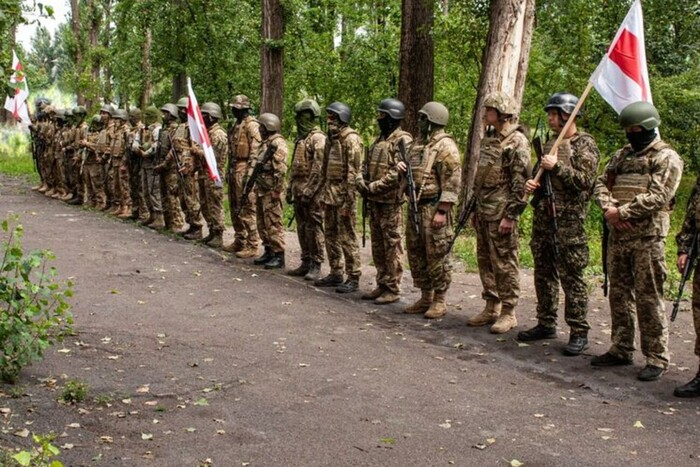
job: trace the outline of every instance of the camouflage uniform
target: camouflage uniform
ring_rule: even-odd
[[[234,215],[240,205],[243,192],[243,180],[247,172],[250,158],[257,153],[261,140],[259,125],[253,116],[248,115],[241,121],[237,121],[229,133],[229,156],[227,181],[229,186],[228,193],[229,204],[232,217],[232,222],[235,232],[235,248],[239,250],[258,250],[260,239],[257,229],[255,208],[256,204],[254,191],[250,193],[249,197],[238,216]]]
[[[177,150],[177,156],[182,167],[186,168],[186,172],[182,174],[183,188],[179,193],[185,214],[185,219],[189,226],[189,232],[197,231],[201,231],[204,220],[201,213],[201,208],[199,198],[199,189],[196,172],[198,168],[195,164],[190,151],[190,147],[192,143],[187,122],[183,122],[178,125],[172,138],[173,144],[181,146]]]
[[[223,186],[217,186],[215,182],[209,177],[208,167],[202,150],[198,147],[192,151],[197,157],[198,162],[199,184],[199,193],[203,217],[206,221],[210,234],[215,235],[224,233],[225,228],[223,198]],[[223,183],[223,172],[226,161],[226,157],[228,149],[228,144],[226,132],[217,122],[207,130],[216,160],[218,173]]]
[[[448,211],[446,224],[441,229],[433,229],[432,224],[439,203],[457,203],[460,187],[461,175],[459,151],[453,138],[442,129],[434,131],[425,145],[415,141],[409,151],[411,164],[419,193],[417,218],[419,225],[419,233],[411,226],[406,229],[408,258],[414,286],[421,289],[444,293],[448,290],[451,282],[452,263],[446,249],[453,235],[452,215]]]
[[[289,151],[286,140],[280,134],[276,133],[263,142],[254,161],[256,165],[264,155],[270,145],[275,145],[277,148],[272,156],[267,162],[256,180],[255,189],[257,193],[257,225],[264,248],[272,254],[279,254],[285,251],[283,216],[282,195],[285,191],[285,176],[287,169],[286,163]],[[248,172],[252,172],[253,164]]]
[[[696,232],[700,223],[700,175],[699,175],[690,196],[682,228],[676,237],[676,242],[679,256],[683,254],[688,255],[692,247],[693,232]],[[693,319],[696,335],[694,351],[696,356],[700,357],[700,261],[696,261],[693,274],[692,303],[692,309]],[[700,244],[700,235],[697,240],[696,250]]]
[[[504,123],[503,129],[497,134],[487,134],[481,143],[481,151],[476,172],[474,186],[477,187],[475,212],[478,268],[483,288],[482,298],[488,302],[501,305],[504,310],[513,310],[518,302],[520,287],[518,219],[527,206],[523,199],[525,182],[530,176],[530,149],[528,140],[522,128],[510,123]],[[499,226],[503,218],[516,221],[511,234],[499,234]]]
[[[148,131],[143,122],[139,121],[136,124],[131,126],[128,138],[127,147],[127,152],[129,172],[129,178],[130,194],[132,201],[132,210],[133,208],[132,218],[147,219],[150,215],[148,204],[146,198],[142,177],[143,159],[139,153],[140,146],[140,142],[146,138],[145,135]]]
[[[115,214],[121,216],[128,210],[130,216],[131,204],[129,181],[128,163],[126,156],[126,150],[128,142],[129,130],[126,122],[122,123],[120,122],[114,127],[110,146],[109,180],[110,192],[113,198],[113,205],[118,206],[119,210]]]
[[[158,147],[159,153],[156,159],[158,163],[158,167],[157,171],[160,175],[161,189],[161,197],[166,226],[174,231],[179,231],[183,230],[185,221],[180,201],[181,191],[177,166],[174,160],[174,156],[171,150],[171,142],[178,126],[177,121],[173,121],[166,127],[160,130]]]
[[[554,329],[556,325],[560,283],[565,295],[565,321],[570,326],[572,335],[586,335],[590,327],[586,319],[588,304],[588,292],[582,272],[589,262],[589,251],[584,223],[588,213],[590,195],[595,179],[599,158],[599,152],[593,137],[587,133],[577,132],[570,138],[563,139],[557,151],[558,163],[549,173],[556,202],[557,232],[553,231],[552,219],[545,202],[535,202],[532,231],[531,248],[534,261],[534,278],[537,300],[537,323],[546,329]],[[554,143],[554,139],[547,141],[543,153],[548,155]],[[542,198],[537,191],[534,196]],[[555,254],[555,243],[559,254]]]
[[[75,128],[74,135],[74,140],[73,147],[75,148],[76,154],[72,161],[73,177],[76,182],[76,188],[73,194],[80,200],[80,204],[85,201],[86,188],[85,183],[84,171],[85,149],[81,147],[81,142],[87,140],[88,130],[88,125],[84,120]]]
[[[141,162],[141,184],[146,204],[150,213],[150,218],[160,217],[163,213],[161,197],[160,182],[161,176],[154,172],[156,153],[158,149],[157,144],[161,128],[161,123],[153,123],[143,130],[140,134],[137,143],[138,149],[142,151]]]
[[[86,184],[88,187],[88,192],[92,193],[96,208],[102,210],[106,209],[110,202],[107,196],[105,184],[105,163],[108,160],[111,134],[106,125],[97,132],[88,134],[88,151],[86,158],[84,169],[87,173],[86,180]]]
[[[400,286],[403,273],[403,246],[404,226],[402,206],[405,196],[396,164],[403,159],[399,151],[399,142],[401,139],[408,150],[413,140],[410,134],[398,127],[386,139],[380,136],[369,149],[368,160],[364,162],[364,170],[367,174],[367,183],[369,192],[367,196],[372,258],[377,271],[376,281],[377,287],[397,295],[400,293]]]
[[[642,352],[646,358],[648,365],[666,369],[669,363],[668,336],[663,289],[667,273],[665,258],[665,239],[668,233],[674,196],[682,177],[683,163],[679,155],[658,137],[649,145],[638,153],[629,145],[617,151],[596,183],[594,195],[597,202],[603,209],[613,206],[619,208],[621,220],[632,223],[633,229],[629,231],[610,228],[607,259],[610,284],[609,301],[612,324],[612,345],[608,353],[623,360],[632,361],[635,345],[635,318],[639,322]]]

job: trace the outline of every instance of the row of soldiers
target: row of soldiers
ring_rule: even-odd
[[[47,106],[42,113],[56,122],[50,132],[41,116],[35,131],[44,150],[38,158],[43,183],[39,191],[77,204],[83,202],[121,217],[140,217],[142,223],[156,229],[168,229],[246,258],[258,255],[260,241],[265,252],[253,261],[270,269],[285,267],[284,227],[282,223],[282,197],[294,209],[302,264],[286,273],[304,278],[319,287],[334,287],[339,294],[358,291],[361,269],[356,218],[358,196],[369,219],[372,256],[377,272],[375,289],[360,298],[387,305],[400,299],[404,237],[414,286],[421,290],[421,297],[403,311],[433,319],[446,315],[445,297],[451,282],[450,252],[455,230],[453,212],[461,185],[460,153],[453,137],[446,132],[449,110],[439,102],[428,102],[419,110],[419,133],[414,137],[400,127],[406,109],[398,99],[386,98],[377,107],[378,136],[365,152],[362,138],[351,126],[351,108],[339,101],[326,107],[327,133],[320,129],[321,108],[315,100],[304,99],[294,107],[296,131],[288,177],[289,144],[280,133],[280,119],[269,112],[253,118],[248,97],[239,95],[230,104],[235,121],[228,133],[220,127],[221,110],[216,103],[204,103],[202,111],[220,173],[227,183],[235,241],[223,247],[223,188],[215,183],[201,148],[189,138],[186,115],[187,99],[161,107],[162,128],[156,111],[146,110],[146,124],[140,124],[138,113],[104,107],[87,132],[78,107],[74,113],[74,137],[67,136],[60,113]],[[596,177],[600,157],[594,138],[576,127],[578,97],[568,93],[554,93],[544,107],[550,131],[562,141],[554,151],[554,137],[538,150],[538,163],[532,168],[528,131],[519,124],[515,101],[499,91],[484,98],[484,138],[481,145],[473,191],[461,206],[460,224],[470,218],[476,233],[478,262],[485,304],[483,311],[469,319],[468,326],[489,326],[492,333],[507,333],[518,324],[515,313],[520,291],[518,222],[531,194],[534,212],[531,244],[537,300],[537,325],[516,335],[520,342],[556,338],[560,287],[564,294],[564,318],[571,331],[562,353],[577,357],[588,347],[588,290],[582,273],[590,258],[584,224],[592,197],[603,210],[607,228],[607,254],[612,322],[612,347],[590,361],[596,367],[631,365],[637,322],[646,364],[637,377],[644,382],[659,379],[669,366],[668,333],[662,293],[667,273],[663,249],[674,197],[684,167],[680,156],[658,135],[660,116],[652,104],[639,102],[624,108],[619,121],[630,143],[615,153],[600,177]],[[700,376],[675,391],[680,396],[700,396]],[[679,234],[679,250],[687,260],[688,230]],[[331,272],[322,278],[320,266],[327,254]],[[201,238],[205,221],[210,235]],[[685,222],[694,223],[695,212]]]

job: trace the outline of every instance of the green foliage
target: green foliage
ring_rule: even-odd
[[[47,266],[47,261],[55,258],[50,251],[35,251],[25,254],[21,241],[23,230],[16,216],[2,222],[2,248],[4,252],[0,265],[0,306],[2,310],[0,317],[0,379],[9,382],[14,382],[22,368],[41,358],[45,350],[51,345],[62,340],[65,333],[71,329],[72,317],[67,299],[72,296],[72,282],[62,283],[57,280],[55,268]]]
[[[19,131],[2,128],[0,131],[0,172],[10,175],[31,175],[35,178],[38,179],[30,152],[30,143],[27,135]]]
[[[86,399],[88,391],[88,386],[85,382],[77,380],[68,380],[65,385],[61,397],[62,401],[71,404],[82,402]]]
[[[52,444],[56,437],[56,434],[44,435],[39,435],[33,434],[32,436],[35,446],[29,451],[24,450],[12,456],[12,458],[18,466],[27,467],[63,467],[63,463],[53,458],[60,454],[59,449]]]

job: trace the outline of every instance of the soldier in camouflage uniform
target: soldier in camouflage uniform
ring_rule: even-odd
[[[144,113],[145,125],[147,125],[137,136],[132,149],[141,159],[141,184],[144,196],[149,213],[148,218],[138,222],[143,225],[158,230],[165,228],[161,196],[161,179],[160,175],[154,172],[155,161],[158,149],[158,143],[161,127],[159,110],[154,106],[149,106]]]
[[[54,192],[55,194],[56,182],[54,175],[54,159],[55,137],[57,132],[55,118],[56,108],[50,105],[48,105],[45,110],[47,115],[45,124],[42,133],[44,141],[46,142],[44,152],[45,154],[43,164],[45,172],[46,189],[40,191],[46,196],[50,198]]]
[[[106,206],[104,212],[113,213],[117,207],[115,203],[114,195],[111,191],[110,174],[111,146],[114,133],[114,129],[116,122],[112,117],[114,115],[115,109],[110,105],[104,105],[100,110],[100,115],[103,121],[103,128],[97,143],[98,154],[103,165],[104,182],[104,186],[106,198]]]
[[[191,151],[198,167],[199,196],[203,215],[207,223],[209,234],[200,241],[211,247],[218,248],[223,247],[223,233],[225,229],[223,199],[224,201],[223,184],[223,175],[228,147],[227,132],[217,123],[224,117],[219,105],[213,102],[206,102],[201,106],[201,111],[216,161],[216,168],[220,183],[218,184],[210,177],[208,165],[205,158],[203,148],[194,145]]]
[[[505,92],[494,92],[484,98],[486,131],[482,143],[475,178],[476,209],[472,220],[476,231],[478,267],[483,288],[482,298],[487,302],[482,312],[468,320],[467,324],[471,326],[481,326],[492,324],[490,331],[497,334],[505,333],[517,325],[514,309],[518,302],[520,287],[518,219],[528,204],[523,200],[525,182],[530,176],[530,146],[524,129],[517,125],[517,109],[514,100]]]
[[[130,194],[132,202],[132,208],[131,219],[135,220],[144,221],[148,220],[150,214],[144,193],[142,182],[142,165],[143,159],[138,150],[140,141],[147,130],[144,124],[141,120],[141,112],[139,108],[134,107],[129,110],[129,133],[127,145],[126,156],[128,161]]]
[[[318,119],[320,115],[320,107],[314,100],[306,99],[296,103],[294,109],[297,132],[292,159],[290,178],[286,194],[286,204],[293,204],[301,253],[301,265],[297,268],[287,272],[289,276],[303,276],[305,280],[315,281],[321,277],[321,265],[324,259],[324,244],[323,213],[320,202],[320,198],[313,190],[314,196],[304,196],[311,180],[311,173],[320,173],[324,163],[327,136],[318,128]],[[318,177],[313,178],[317,181]]]
[[[104,189],[104,178],[103,165],[99,155],[98,142],[103,131],[103,121],[100,115],[96,115],[92,117],[90,129],[85,138],[81,141],[80,146],[84,149],[85,153],[83,165],[83,175],[86,194],[85,195],[85,201],[88,206],[101,210],[105,208],[106,204],[106,195]]]
[[[339,293],[349,293],[358,290],[361,271],[361,265],[356,227],[356,199],[355,178],[360,172],[361,159],[364,151],[362,138],[349,125],[351,114],[350,108],[345,103],[335,102],[326,107],[329,135],[327,154],[322,173],[316,172],[312,169],[308,186],[304,193],[304,197],[311,198],[320,194],[324,212],[324,224],[326,249],[330,266],[330,274],[314,283],[318,287],[336,287],[335,291]],[[343,282],[343,268],[348,277]]]
[[[411,225],[406,229],[408,257],[414,286],[421,289],[421,298],[403,311],[410,314],[423,313],[425,318],[433,319],[443,317],[446,312],[446,294],[451,282],[452,265],[447,249],[453,235],[453,223],[452,206],[457,202],[461,178],[460,157],[458,147],[452,136],[445,132],[444,128],[448,122],[449,113],[446,107],[438,102],[427,102],[419,112],[419,139],[412,144],[409,153],[409,159],[412,167],[417,190],[418,208],[417,218],[419,232]]]
[[[234,215],[239,209],[243,192],[243,180],[247,172],[250,159],[256,155],[261,141],[258,123],[250,113],[250,99],[244,95],[237,95],[230,105],[236,121],[229,133],[229,158],[227,174],[229,204],[232,216],[232,222],[235,232],[235,241],[226,247],[224,251],[235,252],[237,257],[246,258],[257,256],[260,240],[256,224],[255,199],[255,192],[251,192],[248,199],[238,215]]]
[[[381,101],[378,107],[378,123],[380,134],[370,148],[361,173],[356,174],[356,186],[358,191],[367,198],[367,204],[370,229],[372,258],[377,271],[375,289],[361,296],[363,300],[373,300],[378,304],[388,304],[399,300],[400,287],[403,271],[403,245],[404,227],[402,206],[405,196],[397,163],[407,157],[407,153],[401,154],[399,147],[401,141],[406,152],[414,140],[409,133],[401,129],[401,122],[404,117],[405,108],[403,103],[397,99],[389,98]]]
[[[35,101],[36,111],[36,121],[30,127],[32,138],[34,145],[37,158],[37,167],[41,180],[41,184],[33,190],[43,193],[48,190],[46,167],[47,142],[45,138],[47,118],[46,108],[50,106],[50,100],[40,97]]]
[[[264,113],[258,118],[262,143],[248,171],[247,179],[249,179],[258,164],[264,164],[255,181],[255,189],[257,193],[257,225],[265,251],[262,256],[254,260],[254,264],[263,265],[265,269],[276,269],[285,267],[285,249],[283,217],[282,195],[285,191],[285,176],[287,169],[288,146],[286,141],[280,133],[281,123],[278,117],[271,113]]]
[[[64,149],[64,144],[66,144],[66,134],[67,130],[65,113],[65,109],[58,109],[54,116],[54,129],[52,145],[53,162],[52,163],[52,178],[54,181],[54,188],[45,194],[54,199],[68,199],[69,194],[66,183]]]
[[[560,284],[565,296],[565,319],[570,328],[569,342],[563,350],[564,355],[577,356],[588,346],[587,334],[590,327],[586,319],[588,304],[588,294],[583,272],[589,261],[589,252],[584,224],[588,212],[590,195],[594,184],[599,158],[599,153],[594,138],[587,133],[579,132],[574,121],[564,136],[556,154],[550,154],[554,141],[549,139],[545,146],[541,165],[550,179],[556,205],[556,232],[549,209],[543,201],[535,202],[532,231],[531,248],[535,264],[534,277],[537,300],[537,325],[529,330],[518,333],[518,340],[527,341],[556,338],[556,324]],[[550,128],[557,135],[562,131],[568,119],[577,117],[572,114],[578,102],[577,97],[567,93],[556,93],[550,97],[545,107]],[[542,199],[540,184],[531,179],[526,184],[526,192],[535,194],[535,199]]]
[[[131,218],[132,202],[130,192],[129,163],[127,155],[127,148],[129,141],[128,112],[123,109],[118,109],[114,111],[113,119],[115,123],[113,130],[110,148],[110,162],[109,167],[110,191],[114,199],[113,204],[119,208],[109,212],[122,219]]]
[[[676,241],[678,253],[677,264],[678,269],[682,274],[686,266],[691,248],[695,248],[697,253],[700,243],[700,238],[697,234],[700,223],[700,175],[698,175],[689,199],[682,228],[676,237]],[[692,313],[696,336],[694,350],[696,356],[700,357],[700,261],[696,260],[693,273],[692,300]],[[683,398],[700,397],[700,368],[695,377],[687,383],[675,388],[674,395]],[[696,244],[692,245],[694,239]]]
[[[652,381],[661,377],[669,366],[668,335],[663,288],[667,273],[665,258],[665,241],[670,225],[670,213],[673,207],[675,193],[680,183],[684,162],[672,147],[661,140],[656,129],[660,123],[660,117],[654,106],[647,102],[636,102],[625,107],[618,118],[630,144],[617,151],[596,182],[594,196],[603,211],[609,229],[607,258],[610,283],[609,302],[611,312],[612,346],[606,353],[591,359],[592,366],[628,365],[632,363],[635,346],[635,320],[639,323],[642,352],[646,359],[646,365],[637,376],[640,381]]]
[[[168,103],[161,107],[163,122],[163,127],[159,133],[159,138],[154,163],[154,172],[160,177],[161,191],[161,198],[166,228],[171,229],[174,233],[181,234],[186,232],[184,225],[184,214],[181,207],[180,198],[180,183],[178,169],[174,159],[171,143],[178,126],[179,111],[176,105]],[[157,226],[150,225],[149,227],[160,230]]]
[[[72,135],[72,142],[71,147],[73,151],[73,156],[70,161],[71,177],[73,185],[72,198],[67,202],[72,205],[82,205],[85,197],[85,191],[84,178],[82,175],[83,170],[84,152],[81,148],[80,142],[86,139],[88,130],[88,125],[85,121],[86,109],[82,106],[76,106],[73,110],[73,116],[75,124]]]

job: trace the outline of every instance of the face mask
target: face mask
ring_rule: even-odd
[[[306,136],[315,126],[315,123],[313,118],[309,113],[305,112],[301,112],[296,115],[295,119],[297,128],[297,132],[300,137]]]
[[[232,112],[236,120],[242,120],[247,116],[249,112],[248,109],[241,109],[233,108]]]
[[[386,138],[391,134],[398,125],[399,122],[389,117],[384,117],[377,120],[378,125],[380,129],[381,135]]]
[[[644,130],[640,132],[626,132],[626,136],[633,149],[636,151],[640,151],[647,147],[656,137],[656,129],[650,130]]]
[[[213,127],[214,121],[208,115],[204,115],[203,118],[205,125],[207,129],[211,128],[212,125]]]
[[[419,131],[423,138],[427,138],[429,136],[430,130],[430,121],[424,118],[419,118],[418,123],[418,127]]]
[[[336,121],[328,121],[328,132],[332,135],[336,135],[339,133],[340,129],[339,123],[336,119]]]

